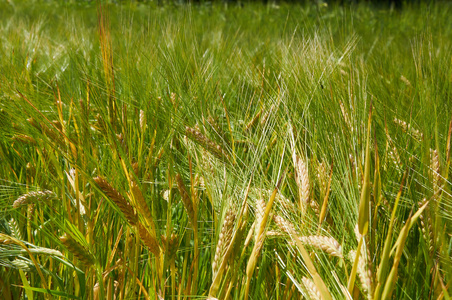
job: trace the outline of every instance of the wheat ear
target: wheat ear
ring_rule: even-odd
[[[302,277],[302,282],[304,285],[308,293],[311,300],[322,300],[322,297],[320,292],[317,288],[314,282],[310,279],[306,277]]]
[[[56,196],[52,191],[44,190],[46,191],[42,191],[30,192],[22,195],[14,201],[13,206],[13,208],[18,208],[25,205],[34,203],[39,202],[46,202],[49,200],[56,198]]]
[[[236,216],[233,209],[229,209],[226,214],[219,236],[216,248],[214,260],[212,264],[213,279],[217,274],[220,261],[221,263],[221,258],[226,249],[230,242],[232,237],[234,222]]]
[[[133,226],[137,224],[138,218],[133,208],[127,201],[116,189],[111,186],[111,184],[101,177],[95,177],[94,180],[100,188],[119,208],[122,211],[129,223],[129,224]]]
[[[66,234],[64,234],[60,239],[60,240],[66,248],[86,266],[90,266],[94,264],[94,258],[90,252]]]

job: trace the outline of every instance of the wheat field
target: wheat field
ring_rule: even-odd
[[[452,5],[447,2],[405,4],[401,10],[368,3],[341,5],[312,2],[301,4],[206,2],[195,4],[175,2],[69,2],[46,1],[21,2],[12,0],[0,3],[0,293],[2,299],[324,299],[449,299],[452,280],[452,197],[449,177],[452,127]]]

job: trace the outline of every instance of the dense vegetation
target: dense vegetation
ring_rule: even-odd
[[[352,6],[251,4],[155,5],[138,3],[115,5],[42,3],[30,5],[11,2],[0,3],[0,262],[0,294],[3,299],[207,299],[451,299],[452,196],[449,177],[452,121],[452,40],[451,5],[446,3],[409,5],[398,11],[361,4]]]

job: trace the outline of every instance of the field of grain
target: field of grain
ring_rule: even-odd
[[[405,4],[400,10],[365,3],[340,6],[309,2],[305,4],[208,2],[192,4],[146,2],[114,3],[38,1],[26,2],[14,1],[0,2],[0,299],[257,299],[450,299],[452,279],[452,197],[449,177],[452,125],[452,5],[448,2]]]

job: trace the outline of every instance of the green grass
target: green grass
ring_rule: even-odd
[[[0,293],[4,299],[206,299],[449,299],[452,280],[452,197],[449,177],[452,121],[451,89],[452,81],[452,6],[446,3],[407,5],[400,11],[364,4],[345,6],[233,4],[173,5],[138,4],[106,5],[41,2],[30,4],[10,1],[0,4],[0,263]]]

